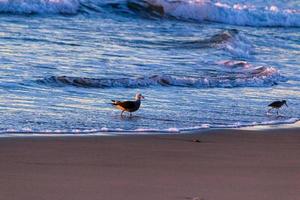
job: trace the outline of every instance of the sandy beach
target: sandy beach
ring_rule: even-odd
[[[300,128],[278,129],[257,131],[247,130],[222,130],[210,131],[199,134],[177,135],[123,136],[83,137],[40,137],[18,138],[0,138],[0,145],[0,199],[7,200],[103,200],[199,200],[298,200],[300,196]]]

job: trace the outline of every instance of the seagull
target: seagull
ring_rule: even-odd
[[[142,94],[138,93],[135,96],[135,101],[122,101],[110,100],[112,101],[112,105],[116,107],[118,109],[122,110],[121,115],[122,118],[123,114],[125,111],[130,113],[130,116],[132,116],[132,112],[133,112],[137,111],[140,107],[141,103],[141,99],[144,99],[144,95],[143,97]]]
[[[272,107],[268,110],[268,114],[272,109],[277,109],[277,115],[279,115],[279,109],[284,105],[286,105],[288,108],[287,101],[285,100],[281,100],[283,101],[275,101],[268,105],[270,107]]]

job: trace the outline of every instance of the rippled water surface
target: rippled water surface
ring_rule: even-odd
[[[119,130],[140,131],[158,130],[175,131],[214,127],[233,127],[262,124],[292,123],[300,119],[300,1],[258,1],[252,2],[239,0],[231,1],[202,1],[196,0],[182,1],[150,0],[146,1],[104,0],[69,0],[47,1],[20,0],[14,1],[0,1],[0,113],[0,132],[78,132]],[[110,99],[126,100],[132,99],[137,92],[141,92],[145,97],[140,110],[131,117],[120,118],[120,112],[110,105]],[[286,99],[289,106],[281,111],[281,116],[266,114],[268,104],[272,101]]]

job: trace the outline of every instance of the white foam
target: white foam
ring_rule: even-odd
[[[300,119],[298,118],[287,118],[289,119],[285,119],[279,120],[281,119],[275,120],[266,121],[258,122],[252,122],[248,123],[236,122],[232,124],[226,125],[221,125],[205,124],[198,126],[193,127],[185,128],[180,129],[180,132],[192,131],[196,131],[209,128],[239,128],[248,127],[259,126],[272,125],[289,124],[293,124],[299,121]]]
[[[49,137],[62,136],[100,136],[117,135],[140,134],[150,134],[157,133],[161,134],[188,133],[195,132],[208,129],[241,128],[248,127],[263,126],[267,125],[268,126],[284,124],[293,124],[299,121],[299,118],[288,118],[280,119],[274,120],[258,122],[252,122],[246,123],[240,122],[236,122],[232,124],[225,125],[205,124],[201,124],[198,126],[182,128],[172,127],[165,129],[141,128],[131,130],[127,130],[118,128],[110,128],[104,127],[100,129],[83,130],[75,129],[69,131],[65,130],[60,130],[34,131],[25,131],[28,129],[22,129],[21,131],[13,130],[0,131],[0,137],[28,137],[45,136]]]
[[[251,45],[252,43],[241,33],[234,35],[234,37],[228,42],[219,44],[219,48],[221,48],[228,52],[237,57],[244,58],[251,58],[253,53],[253,46]]]
[[[225,73],[221,72],[216,76],[195,77],[181,76],[159,75],[149,76],[137,78],[106,79],[83,78],[79,77],[72,77],[64,76],[52,77],[37,81],[46,84],[56,84],[64,86],[71,85],[79,87],[111,88],[114,87],[125,87],[134,88],[156,86],[174,86],[185,87],[208,88],[218,87],[221,88],[246,87],[266,87],[275,85],[279,82],[286,81],[286,78],[281,75],[277,69],[273,67],[259,66],[256,67],[251,65],[253,67],[238,71],[238,73],[232,73],[229,71]]]
[[[73,14],[77,13],[77,12],[79,8],[79,1],[77,0],[0,0],[0,12],[4,13],[25,14],[40,13],[38,14],[49,13],[56,13]]]
[[[300,10],[290,9],[281,9],[274,5],[263,8],[256,7],[255,5],[236,4],[232,5],[220,2],[215,2],[203,0],[183,0],[179,1],[157,0],[147,0],[147,2],[153,5],[163,7],[165,13],[173,16],[178,18],[191,19],[200,21],[204,21],[204,20],[229,24],[237,25],[260,26],[291,26],[300,27]]]

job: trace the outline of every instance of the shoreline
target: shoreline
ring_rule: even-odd
[[[32,132],[28,131],[20,132],[5,132],[0,134],[0,139],[2,138],[37,137],[91,137],[114,136],[127,136],[134,135],[138,136],[149,135],[172,135],[201,134],[221,132],[234,131],[250,131],[261,132],[259,131],[275,132],[279,130],[298,129],[300,134],[300,121],[290,124],[283,124],[261,125],[247,126],[243,127],[233,128],[206,128],[195,130],[186,131],[186,130],[176,132],[168,131],[110,131],[98,131],[74,132]]]
[[[291,124],[283,124],[261,125],[247,126],[243,127],[233,128],[206,128],[195,130],[191,130],[187,131],[185,130],[176,132],[168,131],[128,131],[103,131],[79,132],[81,133],[73,132],[25,132],[27,131],[21,132],[9,132],[0,134],[0,139],[4,138],[35,137],[93,137],[114,136],[112,137],[119,136],[132,136],[137,135],[135,136],[148,135],[179,135],[200,134],[213,133],[213,134],[221,132],[240,131],[253,131],[258,132],[262,131],[271,132],[277,132],[281,130],[298,129],[300,134],[300,120],[296,122]]]
[[[10,137],[0,139],[0,182],[2,186],[0,193],[0,198],[9,200],[30,199],[36,199],[51,200],[55,199],[74,200],[90,199],[129,200],[181,200],[233,200],[237,199],[250,200],[280,200],[284,199],[297,200],[300,195],[300,158],[300,136],[299,128],[261,130],[259,131],[230,129],[190,134],[128,135],[101,137]]]

